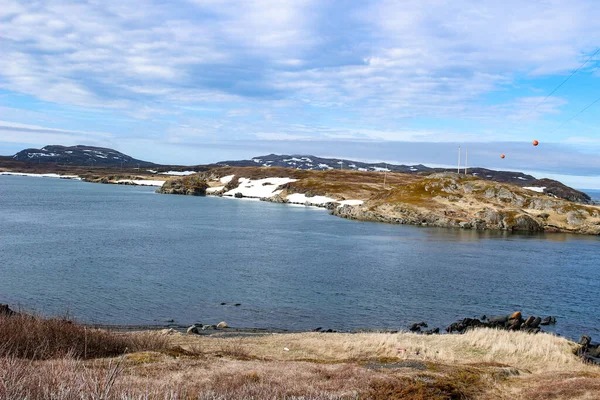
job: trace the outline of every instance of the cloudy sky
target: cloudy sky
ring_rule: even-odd
[[[299,153],[401,163],[455,165],[457,145],[468,149],[471,166],[523,170],[539,176],[553,176],[580,188],[600,188],[600,101],[592,103],[600,97],[600,2],[593,0],[486,1],[448,0],[385,1],[281,0],[150,0],[26,1],[0,0],[0,154],[9,155],[23,148],[51,144],[87,144],[113,147],[141,159],[163,163],[196,164],[261,155],[267,153]],[[541,142],[537,149],[530,145],[535,138]]]

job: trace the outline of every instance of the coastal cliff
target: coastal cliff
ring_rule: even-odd
[[[418,182],[400,187],[395,187],[374,197],[360,206],[342,206],[333,208],[332,213],[337,216],[352,219],[416,225],[484,230],[570,232],[600,235],[600,208],[576,203],[549,195],[507,184],[502,184],[451,173],[438,173],[429,176]]]

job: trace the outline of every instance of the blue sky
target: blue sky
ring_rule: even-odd
[[[197,164],[276,153],[299,153],[401,163],[454,165],[457,145],[469,149],[470,165],[526,171],[538,176],[557,177],[576,187],[600,188],[600,102],[565,124],[579,111],[600,96],[599,55],[595,56],[563,86],[539,105],[540,101],[594,53],[600,44],[600,2],[593,0],[498,1],[434,0],[411,1],[247,0],[114,1],[110,0],[17,2],[2,0],[0,11],[0,154],[11,154],[28,146],[88,144],[112,147],[136,157],[162,163]],[[536,138],[541,144],[536,149],[529,143]]]

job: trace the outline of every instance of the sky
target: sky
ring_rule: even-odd
[[[600,101],[600,52],[600,2],[595,0],[481,1],[460,0],[370,1],[296,0],[150,0],[26,1],[0,0],[0,155],[10,155],[27,147],[85,144],[111,147],[138,158],[159,163],[190,165],[279,153],[352,158],[356,160],[439,166],[456,166],[458,146],[469,151],[469,166],[525,171],[539,177],[553,177],[578,188],[600,189]]]

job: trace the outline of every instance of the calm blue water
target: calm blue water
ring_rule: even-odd
[[[519,310],[526,314],[558,316],[557,332],[574,338],[585,332],[600,337],[600,237],[561,235],[520,235],[412,227],[350,221],[333,217],[323,210],[260,202],[154,194],[153,188],[92,184],[74,181],[22,177],[0,176],[0,301],[49,314],[69,312],[85,322],[117,324],[163,324],[173,318],[178,324],[228,322],[231,326],[272,328],[309,329],[321,326],[345,330],[360,328],[405,328],[412,322],[424,320],[432,326],[444,327],[461,317],[501,314]]]
[[[582,191],[589,195],[593,201],[597,202],[595,203],[600,203],[600,190],[584,189],[582,189]]]

